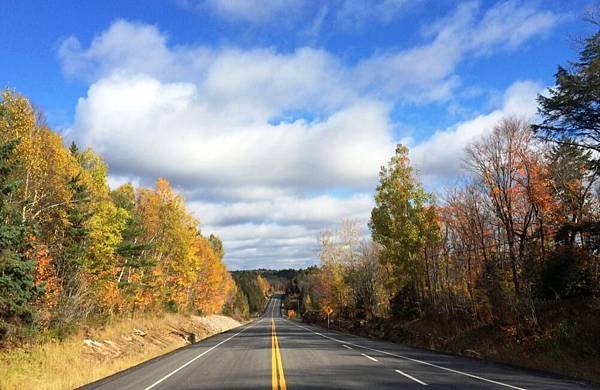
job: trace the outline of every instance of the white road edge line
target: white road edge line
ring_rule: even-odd
[[[464,372],[441,366],[421,360],[415,359],[397,354],[359,345],[354,343],[342,340],[337,339],[314,331],[310,329],[296,324],[288,320],[293,325],[309,331],[313,333],[328,339],[335,341],[339,343],[343,343],[351,345],[355,347],[364,349],[407,360],[410,361],[423,364],[450,372],[491,383],[510,388],[517,390],[527,390],[527,389],[500,382]]]
[[[422,385],[427,386],[427,383],[424,382],[412,376],[397,369],[394,371]]]
[[[149,386],[143,390],[149,390],[153,388],[192,363],[206,354],[228,341],[250,328],[256,325],[260,320],[245,328],[210,348],[187,362],[178,368],[163,377]]]
[[[342,344],[342,346],[350,350],[352,350],[352,348],[344,344]]]
[[[373,361],[378,362],[378,360],[366,354],[362,353],[361,354],[361,355]]]

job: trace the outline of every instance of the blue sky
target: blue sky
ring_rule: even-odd
[[[73,1],[33,2],[6,0],[0,4],[0,84],[21,91],[46,112],[48,122],[68,139],[101,151],[111,168],[113,186],[128,180],[148,186],[158,177],[167,177],[185,195],[206,232],[218,233],[224,240],[230,268],[299,267],[317,262],[316,246],[319,230],[336,225],[342,217],[368,221],[378,169],[391,155],[396,142],[406,143],[428,189],[436,190],[459,180],[463,147],[489,131],[502,116],[515,115],[531,118],[535,113],[535,96],[552,84],[556,66],[576,57],[574,38],[591,33],[592,27],[581,20],[597,2],[578,0],[566,1],[334,0],[318,2],[307,0],[180,0],[79,2]]]

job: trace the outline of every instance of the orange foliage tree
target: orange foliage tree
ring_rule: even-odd
[[[100,156],[91,149],[80,151],[74,143],[67,149],[60,134],[51,130],[24,96],[8,90],[0,96],[0,143],[14,145],[14,153],[7,157],[14,168],[7,179],[17,184],[12,197],[22,224],[35,227],[35,235],[26,256],[33,265],[35,284],[44,293],[34,301],[38,320],[45,326],[52,323],[69,330],[90,315],[104,317],[160,309],[193,311],[198,310],[207,313],[219,312],[234,289],[232,280],[222,259],[224,247],[213,245],[198,230],[198,221],[187,209],[183,197],[171,188],[168,180],[158,179],[154,188],[134,188],[130,183],[111,191],[108,185],[108,167]],[[211,236],[212,243],[221,243],[216,236]]]

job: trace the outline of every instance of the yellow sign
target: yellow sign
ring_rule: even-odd
[[[296,316],[296,312],[293,310],[288,310],[287,312],[287,316],[290,317],[294,317]]]
[[[323,309],[324,311],[324,313],[328,316],[332,314],[333,313],[333,309],[329,306],[327,306]]]

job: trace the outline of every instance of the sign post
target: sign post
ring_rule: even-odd
[[[330,324],[330,316],[333,312],[333,310],[330,306],[326,306],[323,310],[324,310],[324,312],[327,316],[327,326],[329,330]]]

